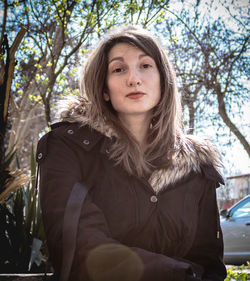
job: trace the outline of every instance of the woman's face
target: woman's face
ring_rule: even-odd
[[[119,117],[124,118],[128,117],[128,115],[145,115],[145,117],[150,117],[152,113],[152,109],[158,104],[161,95],[160,82],[160,74],[153,58],[145,54],[145,52],[138,48],[127,43],[117,43],[110,51],[108,57],[107,85],[108,93],[104,93],[104,98],[106,101],[110,100],[114,109],[118,112]]]

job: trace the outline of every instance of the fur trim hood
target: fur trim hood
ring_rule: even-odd
[[[156,170],[150,175],[149,182],[157,194],[163,187],[171,185],[188,176],[191,172],[204,173],[210,179],[224,184],[224,181],[221,175],[220,168],[223,166],[221,160],[220,154],[214,146],[208,139],[204,139],[191,135],[182,135],[182,144],[177,152],[176,151],[173,157],[173,165],[167,169],[162,169]],[[63,101],[58,104],[58,112],[60,121],[75,123],[79,123],[83,126],[87,125],[109,138],[117,136],[113,129],[108,126],[104,121],[96,121],[89,118],[87,113],[88,101],[82,97],[71,98]]]

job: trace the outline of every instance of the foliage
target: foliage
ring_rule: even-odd
[[[227,271],[227,276],[225,280],[226,281],[245,281],[249,280],[250,276],[250,274],[246,272],[246,268],[245,265],[241,265],[240,267],[233,267],[235,268],[230,267]]]
[[[45,243],[45,239],[41,216],[39,201],[39,193],[36,189],[35,180],[36,168],[35,157],[32,148],[31,161],[31,180],[27,185],[20,188],[13,193],[11,193],[5,202],[0,205],[0,246],[1,250],[0,261],[0,265],[1,271],[11,273],[18,272],[37,271],[42,264],[42,255],[40,251],[41,243],[43,242],[42,250],[44,255],[47,255],[47,251]],[[5,163],[9,163],[8,159]]]

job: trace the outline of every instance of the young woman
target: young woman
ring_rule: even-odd
[[[175,74],[168,60],[167,54],[154,38],[145,31],[135,27],[128,27],[110,34],[103,39],[89,58],[84,70],[81,83],[82,96],[67,102],[61,112],[61,122],[52,126],[52,130],[39,141],[37,152],[37,158],[40,168],[41,203],[45,228],[51,261],[60,280],[109,281],[175,281],[194,280],[219,281],[224,280],[226,273],[223,261],[223,243],[216,201],[216,189],[223,180],[219,172],[220,158],[213,146],[207,141],[184,134],[181,121],[181,106],[176,87]]]

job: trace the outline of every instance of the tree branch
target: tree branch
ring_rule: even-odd
[[[4,0],[4,6],[3,21],[1,34],[0,41],[0,47],[2,47],[3,39],[4,39],[4,35],[6,27],[7,15],[7,9],[8,3],[7,5],[7,0]]]
[[[250,157],[250,146],[246,139],[241,133],[235,125],[230,119],[228,115],[227,116],[226,108],[224,100],[225,95],[221,92],[220,86],[218,82],[215,89],[217,96],[218,104],[219,114],[223,120],[226,125],[228,126],[231,131],[238,139],[239,140]]]

